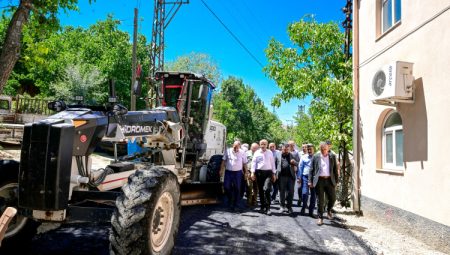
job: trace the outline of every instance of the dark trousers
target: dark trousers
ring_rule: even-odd
[[[277,179],[273,184],[273,191],[271,197],[272,200],[275,200],[277,196],[280,186],[279,180]]]
[[[308,185],[308,175],[303,175],[302,178],[302,196],[301,194],[302,200],[302,207],[301,212],[304,213],[306,208],[308,204],[308,200],[309,194],[311,194],[309,202],[309,214],[312,214],[314,210],[316,203],[316,191],[314,188],[310,189]]]
[[[225,171],[224,182],[224,186],[225,192],[228,198],[228,202],[230,206],[234,207],[236,206],[240,206],[241,194],[241,183],[243,178],[243,174],[242,170],[238,171],[233,171],[227,170]]]
[[[318,209],[318,217],[322,219],[323,217],[324,207],[325,195],[325,193],[328,199],[327,208],[327,212],[330,212],[334,205],[336,197],[335,188],[332,183],[330,178],[320,178],[320,176],[316,186],[316,190],[318,197],[319,202]]]
[[[246,187],[247,189],[246,185],[245,174],[243,173],[242,175],[240,195],[240,198],[243,199],[244,195],[246,192]]]
[[[270,170],[257,170],[256,172],[256,176],[260,198],[261,208],[264,209],[270,209],[271,199],[272,182],[271,184],[272,171]]]
[[[294,193],[295,179],[291,176],[280,176],[279,180],[280,192],[280,203],[282,207],[292,208],[292,204]],[[288,203],[286,205],[285,201],[286,202]]]

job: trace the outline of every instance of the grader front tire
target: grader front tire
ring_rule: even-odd
[[[122,188],[123,194],[116,199],[116,209],[112,216],[111,222],[110,247],[112,254],[170,254],[174,246],[179,224],[181,207],[180,200],[180,189],[175,175],[171,172],[161,167],[152,167],[151,169],[141,170],[137,170],[136,173],[130,176],[126,185]]]

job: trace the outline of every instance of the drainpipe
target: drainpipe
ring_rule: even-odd
[[[361,212],[360,197],[360,165],[361,147],[360,124],[360,114],[359,91],[359,0],[354,0],[353,3],[353,71],[353,92],[354,96],[353,109],[353,137],[354,159],[354,169],[352,175],[354,185],[353,186],[353,211],[359,213]]]

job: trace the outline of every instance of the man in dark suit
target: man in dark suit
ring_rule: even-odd
[[[308,184],[311,188],[315,188],[318,198],[319,202],[318,209],[318,226],[323,224],[324,196],[326,192],[328,200],[327,211],[328,220],[333,218],[331,211],[336,199],[336,195],[335,188],[338,182],[338,172],[337,165],[336,156],[328,151],[328,145],[324,142],[320,142],[320,152],[313,156],[310,172],[308,178]]]
[[[294,158],[294,157],[290,151],[289,153],[289,149],[288,145],[282,145],[282,153],[280,159],[280,172],[278,173],[279,177],[280,195],[280,214],[286,211],[290,214],[293,214],[292,206],[296,176],[294,166],[298,165],[298,162]]]

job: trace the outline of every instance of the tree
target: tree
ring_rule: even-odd
[[[313,134],[317,134],[317,138],[333,140],[333,144],[339,144],[339,153],[343,158],[341,172],[342,185],[339,189],[341,204],[348,206],[351,170],[348,163],[348,151],[352,146],[352,111],[353,107],[352,92],[352,70],[351,60],[346,60],[343,48],[345,37],[335,22],[319,23],[312,18],[306,18],[288,26],[288,32],[289,36],[295,47],[285,47],[279,42],[273,39],[269,43],[266,53],[269,63],[264,69],[268,76],[275,80],[282,91],[273,98],[272,103],[279,106],[281,101],[288,101],[293,98],[298,98],[302,99],[311,94],[313,99],[309,108],[313,125]]]
[[[21,36],[24,25],[26,25],[30,19],[30,15],[34,15],[42,26],[47,27],[48,24],[54,27],[58,27],[59,25],[57,14],[60,9],[67,10],[76,10],[78,0],[50,0],[46,1],[26,0],[20,0],[18,7],[11,7],[11,11],[14,13],[8,26],[2,46],[2,50],[0,56],[0,95],[16,63],[20,56],[21,44]]]
[[[299,141],[299,143],[303,143],[305,142],[310,143],[314,145],[317,145],[322,141],[329,138],[321,136],[321,134],[317,132],[316,128],[315,128],[313,119],[310,114],[299,111],[294,119],[296,123],[296,124],[293,131],[294,135],[294,139],[295,141]]]
[[[282,128],[282,124],[276,115],[270,112],[264,105],[262,101],[256,94],[254,90],[249,86],[244,84],[242,80],[234,77],[229,77],[221,83],[221,91],[215,96],[213,101],[214,109],[214,118],[225,125],[227,128],[227,142],[231,144],[234,140],[238,139],[247,143],[256,142],[264,138],[272,142],[279,143],[286,140],[287,135],[286,131]]]
[[[70,26],[63,27],[59,32],[54,31],[46,34],[39,34],[29,26],[23,30],[23,48],[21,57],[15,67],[5,88],[5,92],[9,94],[24,92],[23,88],[33,87],[36,92],[43,96],[54,97],[56,90],[50,84],[60,83],[66,79],[67,70],[74,66],[80,66],[83,74],[86,70],[98,70],[100,76],[104,78],[102,83],[95,86],[95,102],[106,102],[108,87],[108,79],[115,79],[117,99],[126,106],[130,99],[131,67],[131,57],[132,47],[129,34],[119,29],[120,21],[109,15],[105,20],[99,21],[86,29],[79,27],[75,28]],[[143,67],[141,77],[147,77],[149,61],[147,49],[147,40],[142,34],[138,39],[138,49],[137,56],[140,63]],[[145,104],[144,100],[137,99],[137,108],[144,108]],[[146,89],[145,82],[142,89]],[[88,96],[94,95],[88,92]]]
[[[339,26],[335,22],[323,23],[318,23],[312,18],[307,18],[288,26],[288,32],[290,39],[296,47],[285,47],[279,42],[273,39],[269,43],[266,53],[269,63],[264,69],[268,76],[276,81],[282,91],[273,98],[272,102],[275,106],[279,106],[281,101],[288,101],[294,98],[302,99],[309,95],[313,98],[310,107],[311,118],[313,119],[315,131],[323,137],[336,141],[340,141],[342,146],[348,149],[352,146],[352,102],[351,61],[346,61],[343,50],[344,34],[339,30]]]
[[[196,73],[204,75],[215,84],[218,85],[221,79],[221,73],[219,68],[217,64],[208,54],[193,52],[187,55],[178,57],[175,61],[167,63],[165,69],[169,71],[187,71]]]
[[[78,64],[76,65],[70,65],[65,68],[65,75],[56,82],[51,83],[50,90],[54,93],[54,97],[59,99],[72,100],[77,96],[82,96],[93,103],[101,101],[108,95],[107,91],[99,89],[99,85],[104,84],[105,79],[97,68],[86,64]]]

